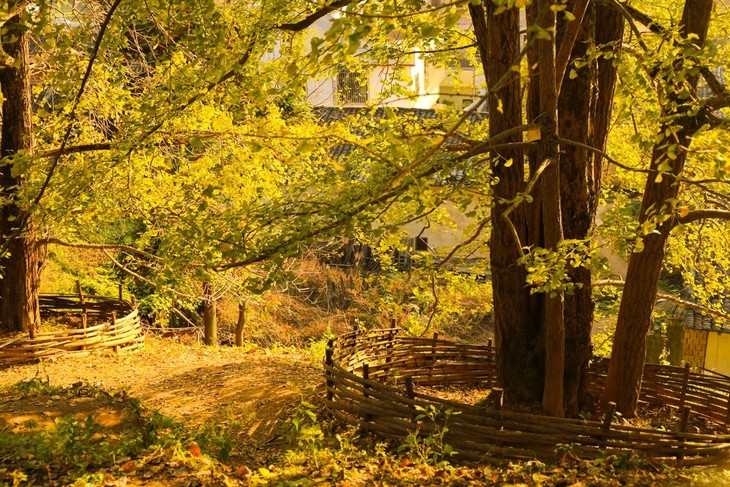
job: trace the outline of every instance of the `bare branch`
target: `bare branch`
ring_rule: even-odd
[[[155,284],[154,282],[128,268],[118,261],[106,250],[106,249],[102,250],[107,257],[111,260],[113,264],[123,271],[136,279],[146,283],[154,286]]]
[[[616,160],[603,151],[589,145],[567,139],[559,138],[558,140],[559,144],[570,145],[583,148],[601,156],[606,159],[609,163],[628,171],[643,173],[648,173],[652,172],[648,169],[643,169],[631,167],[621,163]]]
[[[302,31],[310,26],[318,20],[330,13],[346,6],[351,3],[351,0],[336,0],[330,4],[326,5],[310,14],[302,20],[292,23],[284,23],[277,27],[277,29],[282,30],[296,32]]]
[[[77,153],[97,151],[106,151],[111,149],[111,143],[93,143],[91,144],[85,144],[54,149],[50,149],[36,153],[34,157],[41,158],[58,157],[63,155],[67,155]]]
[[[36,241],[36,246],[49,245],[57,245],[72,248],[96,250],[120,250],[131,254],[135,254],[151,260],[161,260],[159,257],[149,253],[130,246],[118,244],[101,244],[79,243],[66,242],[57,238],[49,238]]]
[[[680,216],[676,219],[678,223],[685,224],[701,220],[712,219],[730,220],[730,211],[717,209],[701,209],[691,211],[684,216]]]
[[[657,299],[662,299],[693,309],[730,321],[730,314],[689,301],[682,299],[670,294],[661,293],[657,293]],[[615,280],[600,280],[592,282],[592,287],[625,287],[625,281]]]

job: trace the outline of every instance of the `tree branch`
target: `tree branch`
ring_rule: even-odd
[[[299,21],[291,23],[284,23],[277,27],[278,30],[297,32],[304,30],[323,17],[332,12],[350,4],[352,0],[337,0],[313,12],[303,19]]]
[[[643,173],[650,173],[651,171],[647,169],[634,168],[621,163],[616,160],[603,151],[589,145],[574,141],[562,138],[558,138],[558,143],[566,145],[571,145],[585,149],[599,155],[607,160],[609,163],[628,171]]]
[[[69,146],[62,148],[44,150],[35,154],[35,157],[40,158],[58,157],[63,155],[67,155],[77,153],[96,151],[106,151],[111,149],[111,143],[92,143],[90,144],[85,144],[74,146]]]
[[[112,263],[124,272],[137,279],[150,285],[155,286],[156,284],[152,281],[141,275],[129,269],[118,261],[105,249],[103,249],[104,254],[112,261]]]
[[[662,299],[693,309],[730,321],[730,314],[689,301],[678,298],[671,294],[657,293],[657,299]],[[625,281],[615,280],[600,280],[592,282],[592,287],[625,287]]]
[[[57,245],[72,248],[98,250],[121,250],[128,253],[141,256],[151,260],[161,260],[159,257],[149,253],[130,246],[119,244],[101,244],[79,243],[66,242],[57,238],[47,238],[36,241],[36,246],[49,245]]]
[[[730,220],[730,211],[717,209],[702,209],[691,211],[685,215],[676,218],[677,223],[685,224],[707,219],[715,219]]]
[[[567,67],[570,59],[570,56],[582,24],[584,16],[588,6],[589,0],[578,0],[572,13],[575,18],[568,25],[563,36],[556,59],[556,83],[558,94],[559,94]]]

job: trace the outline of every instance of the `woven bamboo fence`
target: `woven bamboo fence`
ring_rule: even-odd
[[[87,355],[93,352],[108,349],[120,353],[136,350],[145,341],[137,309],[132,303],[119,299],[91,296],[65,295],[41,295],[39,299],[40,303],[41,316],[45,318],[62,315],[78,315],[81,323],[80,328],[76,328],[39,333],[33,338],[17,337],[0,344],[0,366],[22,363],[37,359],[71,355]],[[91,326],[86,326],[88,321],[95,323]]]
[[[330,342],[325,356],[326,404],[330,412],[340,421],[386,437],[402,440],[413,433],[422,436],[445,432],[443,441],[457,451],[456,459],[481,462],[498,462],[533,459],[554,460],[567,451],[582,458],[594,458],[606,455],[633,455],[650,460],[675,461],[681,465],[713,464],[730,456],[730,436],[687,432],[690,413],[701,415],[723,424],[730,422],[730,379],[693,373],[687,368],[653,365],[647,365],[642,386],[643,401],[677,408],[680,419],[673,431],[634,427],[613,422],[614,411],[608,411],[602,421],[557,418],[511,411],[501,408],[501,390],[496,387],[495,349],[490,346],[463,345],[436,339],[401,337],[395,329],[351,333]],[[493,405],[485,407],[462,404],[414,391],[414,385],[431,386],[469,383],[492,390]],[[605,380],[606,362],[599,361],[590,369],[590,388],[599,391]],[[438,413],[424,415],[429,409]]]

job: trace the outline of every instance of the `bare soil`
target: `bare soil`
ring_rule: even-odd
[[[322,388],[321,371],[312,364],[309,356],[301,352],[282,350],[275,353],[259,348],[248,349],[219,348],[180,344],[167,339],[147,338],[144,348],[137,352],[119,356],[111,354],[86,357],[68,357],[42,363],[7,367],[0,372],[0,391],[20,381],[37,378],[49,381],[52,386],[68,386],[82,382],[111,391],[124,390],[131,396],[139,399],[147,406],[192,427],[204,424],[235,424],[242,433],[239,442],[240,461],[252,466],[265,465],[285,447],[281,438],[281,426],[304,397],[308,400]],[[25,424],[43,424],[68,415],[83,421],[90,413],[99,426],[112,427],[124,421],[123,411],[91,397],[70,398],[58,396],[41,400],[0,392],[0,428],[18,428]]]

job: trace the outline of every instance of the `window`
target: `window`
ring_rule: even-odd
[[[336,100],[337,104],[365,104],[368,99],[368,91],[366,83],[363,83],[358,75],[346,69],[342,69],[337,73],[336,88]]]
[[[406,248],[407,249],[394,251],[393,260],[398,271],[407,271],[411,269],[413,263],[412,256],[412,252],[422,252],[429,251],[428,241],[428,237],[415,237],[417,238],[406,237],[402,241]]]
[[[428,251],[429,249],[428,242],[428,238],[426,237],[416,237],[415,239],[414,246],[414,250],[417,251]]]

